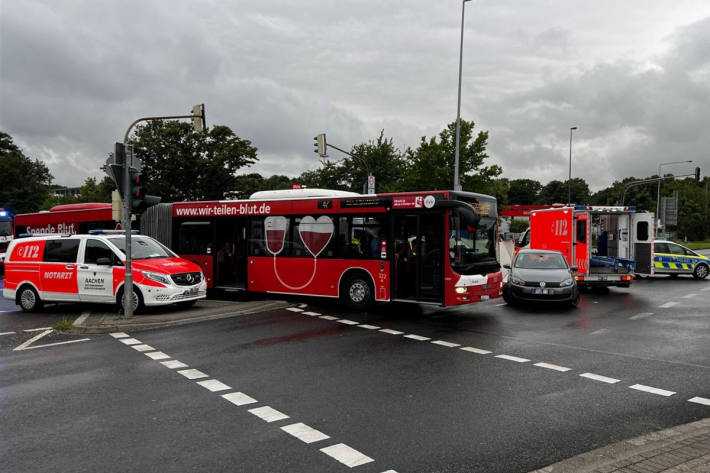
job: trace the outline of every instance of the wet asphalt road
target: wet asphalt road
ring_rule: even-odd
[[[293,299],[293,309],[134,334],[136,339],[165,354],[166,359],[154,360],[109,335],[93,336],[87,342],[20,351],[12,351],[30,332],[11,343],[0,338],[0,455],[9,471],[102,471],[387,472],[525,472],[612,442],[710,416],[710,407],[696,401],[710,398],[710,281],[660,278],[635,282],[632,288],[584,294],[579,309],[543,307],[510,308],[498,300],[463,308],[441,309],[407,305],[383,306],[368,315],[344,311],[335,303],[320,299]],[[281,429],[299,422],[328,436],[308,443]],[[238,406],[220,396],[240,391],[255,402]],[[177,372],[190,367],[207,375],[191,380]],[[265,422],[269,407],[289,417]],[[174,369],[160,363],[176,360],[189,366]],[[0,333],[8,324],[9,313],[0,313]],[[348,461],[364,463],[350,469]],[[22,321],[31,326],[34,315]]]

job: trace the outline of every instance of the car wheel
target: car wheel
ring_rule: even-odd
[[[708,275],[710,271],[709,270],[708,266],[704,264],[697,264],[695,268],[693,273],[693,277],[697,279],[705,279]]]
[[[39,310],[42,306],[42,302],[38,294],[34,288],[30,286],[24,286],[19,293],[18,298],[18,302],[20,306],[24,312],[33,312]]]
[[[143,306],[143,302],[142,297],[139,291],[133,288],[132,295],[133,296],[131,300],[133,308],[133,313],[136,314],[142,310]],[[122,312],[125,313],[125,301],[123,295],[123,290],[122,288],[118,295],[117,300],[119,306]]]
[[[510,288],[506,285],[503,289],[503,293],[502,295],[504,300],[508,305],[512,306],[516,303],[514,297],[511,292]]]
[[[373,304],[373,290],[371,284],[363,274],[356,274],[346,279],[341,289],[341,297],[346,305],[352,309],[365,310],[370,308]]]

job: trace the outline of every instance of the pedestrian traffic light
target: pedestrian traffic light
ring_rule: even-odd
[[[322,133],[317,135],[314,139],[315,143],[314,144],[315,149],[314,150],[319,156],[323,157],[327,157],[327,151],[326,134]]]
[[[697,184],[700,180],[700,167],[696,167],[695,170],[695,180]]]
[[[149,195],[147,195],[147,189],[145,186],[145,177],[141,172],[131,167],[130,172],[131,183],[130,190],[130,202],[131,212],[137,214],[141,214],[149,207],[157,204],[161,201],[160,197]]]
[[[205,109],[204,104],[198,104],[193,107],[192,112],[192,118],[194,130],[197,132],[203,132],[206,126],[205,113]]]

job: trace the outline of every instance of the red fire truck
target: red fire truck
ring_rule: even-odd
[[[654,225],[653,214],[648,212],[638,212],[635,207],[603,206],[589,206],[577,205],[533,211],[530,216],[530,248],[558,250],[564,255],[570,266],[577,266],[576,278],[580,286],[610,286],[629,287],[635,274],[653,275],[653,245]]]
[[[35,213],[17,215],[15,219],[15,235],[30,234],[36,235],[41,234],[85,234],[90,230],[105,229],[117,229],[118,222],[114,221],[112,215],[112,207],[110,203],[79,203],[75,204],[56,205],[49,210]]]
[[[466,192],[438,191],[369,195],[318,189],[295,189],[291,190],[258,192],[247,200],[166,203],[148,208],[141,218],[141,232],[157,239],[183,257],[201,265],[209,287],[264,292],[310,295],[339,298],[352,307],[363,308],[375,301],[409,300],[445,305],[464,304],[501,296],[502,278],[498,250],[497,204],[494,197]]]

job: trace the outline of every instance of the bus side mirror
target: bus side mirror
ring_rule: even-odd
[[[111,258],[105,257],[101,257],[96,260],[96,264],[98,265],[105,266],[112,266],[112,262]]]

